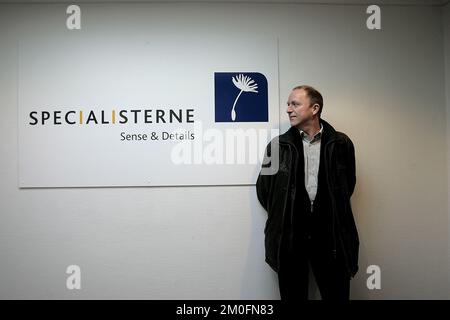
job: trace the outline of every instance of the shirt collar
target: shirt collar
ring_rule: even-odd
[[[320,140],[323,132],[323,126],[324,125],[320,124],[320,129],[314,136],[312,140],[309,140],[309,137],[307,133],[302,130],[299,129],[300,135],[302,138],[303,139],[310,143],[316,142],[316,141]]]

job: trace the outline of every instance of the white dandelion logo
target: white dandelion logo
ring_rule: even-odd
[[[232,77],[232,81],[237,88],[241,90],[240,91],[234,102],[231,112],[231,117],[232,121],[235,121],[236,117],[235,107],[238,100],[242,92],[250,92],[257,93],[259,92],[255,89],[258,89],[257,83],[249,77],[242,74],[240,74],[235,77]]]

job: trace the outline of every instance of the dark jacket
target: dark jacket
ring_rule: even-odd
[[[306,191],[303,181],[299,181],[303,176],[303,144],[298,142],[299,133],[297,128],[291,127],[288,131],[271,141],[266,149],[266,155],[263,167],[269,167],[277,161],[269,161],[274,151],[278,149],[278,170],[273,174],[269,175],[260,173],[256,185],[258,200],[267,212],[268,216],[264,230],[265,236],[265,259],[274,271],[278,272],[280,267],[280,255],[282,243],[293,243],[295,229],[286,221],[293,221],[294,209],[299,211],[299,198],[305,198]],[[321,199],[327,199],[330,205],[326,206],[330,219],[330,244],[327,249],[336,259],[336,254],[342,254],[342,259],[345,263],[349,276],[353,277],[358,270],[359,238],[351,207],[350,198],[354,190],[356,180],[355,173],[355,159],[353,142],[344,133],[338,132],[324,120],[319,120],[323,126],[323,133],[321,143],[318,195],[322,193]],[[305,210],[302,206],[300,210]]]

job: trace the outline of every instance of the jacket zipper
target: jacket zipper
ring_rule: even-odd
[[[279,270],[281,265],[280,262],[280,255],[283,238],[283,233],[285,221],[286,210],[287,200],[289,193],[290,192],[286,192],[286,198],[284,202],[283,214],[282,221],[282,231],[280,237],[280,241],[278,247],[277,259],[278,269]],[[288,185],[287,186],[287,191],[289,191],[289,186],[291,182],[290,180],[291,178],[291,173],[289,173]],[[288,142],[287,145],[290,149],[291,161],[292,163],[292,147]],[[292,220],[292,216],[293,206],[294,202],[293,202],[291,198],[291,218]],[[297,170],[296,165],[294,167],[294,173],[296,174]],[[290,240],[291,242],[292,232],[290,232]],[[282,144],[281,142],[280,145]],[[292,199],[292,194],[291,197]]]
[[[337,217],[335,217],[336,212],[337,212],[334,195],[330,184],[329,177],[328,168],[329,167],[325,166],[327,174],[327,184],[330,194],[332,203],[333,211],[332,223],[333,243],[333,248],[332,253],[334,258],[336,259],[337,257],[337,247],[336,230],[335,232],[336,226],[336,221]],[[351,269],[349,265],[349,259],[345,250],[342,238],[339,235],[339,241],[342,248],[342,250],[346,267],[350,275],[352,273]],[[327,148],[328,144],[334,141],[335,141],[335,139],[328,142],[325,148],[325,158],[326,156]]]
[[[336,219],[335,215],[336,211],[334,198],[333,194],[333,190],[331,190],[330,181],[329,183],[330,176],[329,178],[328,164],[330,164],[326,161],[327,157],[327,153],[328,147],[330,143],[335,141],[335,139],[328,141],[324,149],[324,156],[326,163],[325,167],[326,173],[326,178],[328,190],[330,194],[332,202],[332,208],[333,206],[332,213],[333,211],[332,218],[332,233],[333,243],[332,254],[334,259],[338,258],[337,257],[337,247],[336,234],[335,227],[336,229],[335,223],[335,219]]]

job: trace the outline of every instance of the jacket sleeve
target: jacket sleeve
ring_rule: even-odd
[[[356,182],[356,174],[355,155],[355,151],[354,146],[351,140],[348,137],[347,144],[347,175],[348,187],[349,197],[353,194]]]
[[[257,197],[260,203],[267,212],[268,206],[268,201],[270,189],[271,179],[272,176],[263,174],[262,174],[260,170],[256,184]],[[271,152],[270,143],[266,148],[264,157],[264,161],[262,165],[262,167],[269,167],[270,165],[270,156]]]

